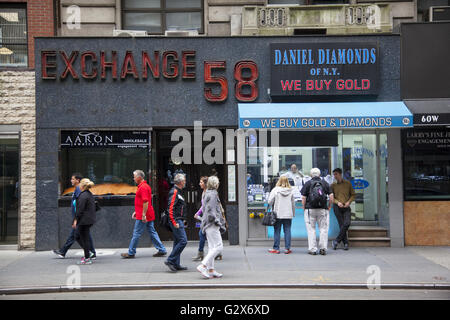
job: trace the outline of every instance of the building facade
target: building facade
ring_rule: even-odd
[[[76,148],[67,148],[61,145],[61,134],[65,134],[66,138],[82,129],[101,129],[105,131],[128,131],[137,129],[149,135],[147,147],[141,146],[143,150],[148,150],[149,154],[145,156],[149,170],[159,171],[178,170],[176,163],[171,163],[169,167],[153,167],[158,163],[170,162],[168,156],[162,152],[156,153],[152,150],[162,150],[163,145],[174,146],[173,142],[168,141],[170,137],[169,132],[178,126],[182,126],[190,130],[196,127],[189,121],[175,121],[169,126],[160,126],[165,120],[164,116],[160,117],[160,110],[139,106],[138,100],[134,105],[134,116],[139,110],[147,114],[152,113],[152,119],[160,119],[161,123],[149,126],[150,122],[135,127],[132,120],[123,125],[122,121],[106,123],[101,127],[82,121],[78,123],[69,121],[71,125],[43,127],[44,132],[51,132],[48,136],[44,135],[37,139],[35,144],[35,134],[40,129],[36,125],[36,115],[43,120],[47,119],[44,114],[36,113],[36,101],[42,101],[42,96],[35,96],[35,82],[41,80],[33,78],[35,71],[42,75],[42,70],[35,70],[35,63],[34,52],[38,53],[38,59],[42,58],[41,53],[45,48],[34,51],[34,36],[93,37],[133,36],[135,40],[131,39],[126,40],[132,42],[144,35],[150,36],[158,41],[162,41],[159,49],[162,60],[165,50],[164,41],[167,41],[167,48],[176,47],[181,61],[184,48],[189,46],[184,45],[184,37],[196,37],[191,39],[210,37],[231,37],[226,40],[222,40],[218,48],[226,49],[227,43],[242,40],[241,36],[278,36],[282,38],[273,41],[277,43],[290,42],[296,39],[300,42],[332,42],[334,38],[330,38],[331,35],[337,36],[337,42],[346,42],[351,41],[344,36],[357,35],[374,39],[373,35],[380,34],[384,35],[400,33],[400,24],[405,22],[428,21],[432,15],[430,7],[442,7],[448,6],[448,1],[384,1],[380,3],[373,1],[340,1],[328,2],[326,6],[320,1],[261,0],[237,1],[214,0],[196,1],[150,1],[112,0],[84,1],[80,0],[42,1],[3,1],[0,7],[3,11],[1,17],[2,31],[1,35],[2,39],[0,50],[0,72],[1,126],[3,147],[5,158],[20,165],[15,168],[8,167],[11,173],[6,171],[2,173],[7,186],[3,190],[9,203],[5,202],[2,215],[2,243],[12,243],[22,249],[47,249],[60,244],[65,233],[62,227],[68,222],[59,218],[67,207],[67,201],[62,195],[65,189],[66,178],[62,178],[63,170],[67,176],[72,168],[62,168],[59,159],[56,165],[53,156],[46,155],[48,146],[54,153],[53,143],[46,139],[58,139],[58,156],[70,157]],[[231,244],[239,243],[244,244],[258,243],[262,230],[255,231],[254,241],[249,241],[252,231],[248,226],[256,221],[248,217],[252,212],[247,205],[247,199],[241,199],[247,192],[235,190],[236,201],[229,201],[228,196],[232,197],[233,192],[228,185],[234,169],[237,181],[242,184],[242,174],[238,175],[240,169],[246,176],[248,167],[237,169],[224,165],[220,170],[220,177],[226,187],[222,196],[227,198],[229,214],[233,231],[228,235]],[[227,129],[235,129],[239,127],[238,103],[245,102],[245,95],[250,93],[244,91],[244,101],[239,101],[230,89],[229,96],[225,103],[228,107],[232,96],[235,102],[228,113],[215,113],[211,118],[198,115],[197,120],[201,119],[205,129],[217,125],[221,131],[225,133]],[[205,61],[201,59],[209,59],[208,54],[201,54],[196,50],[195,59],[187,53],[185,61],[193,61],[197,62],[195,80],[190,79],[189,66],[184,75],[180,71],[179,78],[175,82],[175,87],[188,95],[195,87],[204,85],[204,65],[198,66]],[[377,225],[384,227],[390,245],[402,247],[405,243],[405,230],[402,226],[403,222],[403,215],[393,215],[379,214]],[[233,70],[237,62],[246,60],[253,56],[255,48],[243,48],[241,52],[250,52],[246,55],[232,54],[222,56],[228,63],[225,71],[216,65],[212,66],[210,83],[212,96],[216,93],[217,87],[214,83],[214,74],[226,73],[230,88],[232,88],[235,80]],[[377,98],[363,101],[400,101],[404,99],[400,94],[400,88],[397,84],[398,67],[394,67],[389,74],[381,72],[381,78],[390,78],[395,85],[389,88],[383,87]],[[76,43],[81,46],[72,50],[80,52],[80,56],[74,57],[69,55],[72,51],[65,41],[50,48],[56,50],[65,50],[66,56],[61,58],[60,53],[56,53],[58,68],[73,57],[79,64],[83,53],[85,61],[89,64],[94,55],[83,50],[82,42],[77,38]],[[403,206],[408,206],[407,202],[403,204],[404,192],[403,188],[389,190],[389,207],[391,212],[403,212]],[[123,207],[132,206],[130,199],[120,199],[108,199],[104,205],[119,215],[119,211],[127,211]],[[271,96],[266,91],[271,87],[266,78],[260,78],[258,82],[259,96],[254,102],[269,103]],[[117,41],[104,40],[111,44],[107,49],[110,55],[116,46],[119,55],[126,54],[126,48],[130,48],[135,54],[134,46],[125,45],[117,38],[112,38]],[[379,40],[384,48],[390,48],[392,54],[400,56],[400,40],[393,40],[396,36],[392,36],[391,40],[384,40],[390,37]],[[264,77],[268,77],[267,63],[271,62],[267,49],[263,57],[256,58],[260,72],[264,72]],[[26,29],[26,37],[15,36],[14,43],[7,43],[7,25],[23,33],[24,24]],[[198,191],[193,184],[188,195],[192,209],[198,205]],[[210,174],[219,170],[210,166],[190,169],[193,173],[198,172]],[[384,132],[388,135],[394,135],[393,139],[401,144],[399,139],[401,135],[399,129]],[[161,80],[171,79],[170,69],[164,75],[161,70],[159,83],[165,83]],[[58,239],[53,238],[43,239],[41,234],[58,233]],[[170,81],[160,88],[169,96],[173,93],[165,91],[174,83]],[[179,98],[172,101],[180,105],[186,105],[185,99]],[[379,144],[383,136],[375,132],[375,144]],[[48,185],[52,185],[49,194],[39,194],[40,189],[47,190]],[[42,159],[53,159],[47,163],[36,163],[36,157]],[[99,64],[101,57],[100,51],[95,51],[95,56]],[[141,81],[137,81],[135,88],[129,87],[131,93],[141,85]],[[36,165],[43,170],[40,178],[36,180],[36,172],[40,172]],[[203,110],[192,107],[192,116]],[[211,40],[203,39],[212,48],[216,47]],[[130,85],[130,79],[120,82],[126,87]],[[43,215],[44,210],[50,209],[54,210],[47,216]],[[398,168],[398,158],[395,162],[388,168]],[[93,81],[94,85],[89,90],[101,87],[97,82]],[[380,170],[381,159],[377,157],[376,166]],[[155,57],[149,49],[149,60],[153,61]],[[64,76],[70,79],[72,70],[68,70]],[[169,52],[166,56],[170,62],[174,55]],[[114,114],[118,111],[112,106],[109,114]],[[129,230],[123,229],[121,233],[125,238]],[[149,69],[147,77],[150,79],[154,70]],[[67,89],[69,80],[60,82]],[[221,108],[212,103],[212,109],[216,111]],[[118,151],[106,148],[111,155]],[[339,142],[344,135],[341,131],[338,135]],[[161,37],[177,37],[172,39],[162,40]],[[403,181],[403,177],[399,176],[389,179],[399,179]],[[412,244],[416,242],[407,240],[405,244]],[[105,56],[107,62],[113,56]],[[75,110],[69,110],[69,114],[75,114]],[[380,198],[381,190],[378,190],[377,198]],[[270,235],[265,233],[263,238],[267,239]],[[377,177],[378,189],[381,178]],[[57,183],[55,179],[54,173],[58,174]],[[97,108],[97,114],[101,113],[101,108]],[[105,233],[114,227],[110,225]],[[121,242],[109,245],[123,245]],[[326,98],[324,102],[334,102]],[[51,65],[52,57],[48,56],[49,61]],[[191,99],[200,99],[197,95]],[[43,145],[40,139],[47,141]],[[390,150],[399,147],[393,145]],[[126,220],[122,220],[122,224],[127,224]],[[201,89],[200,96],[205,96]],[[262,44],[256,40],[257,46]],[[439,207],[445,209],[440,202]],[[382,57],[387,52],[381,52]],[[86,75],[92,75],[86,70]],[[293,155],[285,154],[288,158]],[[57,220],[50,220],[51,216]],[[107,68],[106,74],[111,71]],[[377,200],[378,205],[383,203]],[[390,219],[396,220],[387,223]],[[391,200],[399,198],[403,200]],[[262,67],[265,63],[266,69]],[[236,36],[236,40],[231,39]],[[219,117],[213,121],[214,117]],[[367,39],[356,37],[358,39]]]

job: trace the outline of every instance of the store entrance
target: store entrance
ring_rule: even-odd
[[[174,184],[173,179],[177,173],[184,173],[186,176],[186,184],[182,195],[186,202],[187,220],[186,232],[188,240],[199,240],[199,225],[198,220],[194,219],[194,214],[198,211],[201,206],[202,191],[199,185],[200,177],[206,176],[216,175],[221,183],[219,190],[219,197],[224,204],[225,198],[225,166],[221,164],[214,164],[210,165],[204,164],[186,164],[178,162],[171,157],[172,149],[180,142],[171,140],[172,130],[155,130],[153,133],[153,143],[152,150],[155,150],[152,155],[152,181],[153,203],[157,221],[159,221],[160,213],[167,207],[168,201],[168,193]],[[162,240],[171,240],[172,234],[165,229],[157,226],[157,230]],[[228,235],[226,233],[222,238],[227,239]],[[194,146],[191,149],[193,159]],[[204,143],[203,148],[208,145]],[[193,130],[191,135],[193,138]]]
[[[0,135],[0,244],[17,244],[18,238],[18,224],[19,202],[19,139],[17,135]]]

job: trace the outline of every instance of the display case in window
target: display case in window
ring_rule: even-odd
[[[60,191],[60,196],[70,196],[74,190],[70,182],[71,175],[76,172],[91,180],[96,184],[90,191],[96,196],[134,196],[137,188],[133,180],[133,171],[138,169],[148,173],[149,169],[150,149],[150,138],[149,131],[61,131],[60,168],[61,166]]]

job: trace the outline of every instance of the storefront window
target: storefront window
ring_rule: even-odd
[[[134,195],[137,188],[133,180],[133,171],[138,169],[143,171],[147,174],[149,170],[150,149],[149,140],[149,131],[143,131],[134,132],[128,131],[92,132],[80,131],[62,131],[61,136],[61,179],[60,183],[62,196],[71,195],[74,189],[71,185],[70,178],[73,173],[79,173],[93,181],[95,185],[91,190],[94,195],[112,195],[117,196]]]
[[[247,195],[249,208],[266,205],[270,191],[274,188],[280,176],[285,175],[289,177],[299,208],[301,199],[300,191],[304,183],[311,179],[310,170],[315,167],[320,169],[322,178],[330,184],[334,181],[332,171],[338,167],[342,169],[344,178],[352,183],[356,193],[356,200],[351,204],[352,214],[352,220],[369,221],[377,221],[380,208],[387,206],[387,141],[386,134],[377,134],[373,132],[365,132],[361,133],[337,131],[304,132],[280,132],[279,147],[267,146],[252,146],[252,136],[249,137],[247,157]],[[383,196],[379,197],[379,191]]]
[[[404,172],[404,194],[405,200],[450,200],[450,128],[432,128],[430,129],[410,129],[402,131],[403,164]]]

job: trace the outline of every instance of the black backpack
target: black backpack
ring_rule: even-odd
[[[327,195],[325,192],[324,187],[322,183],[322,181],[312,181],[309,192],[309,195],[308,200],[311,207],[312,208],[325,208],[327,204]]]

